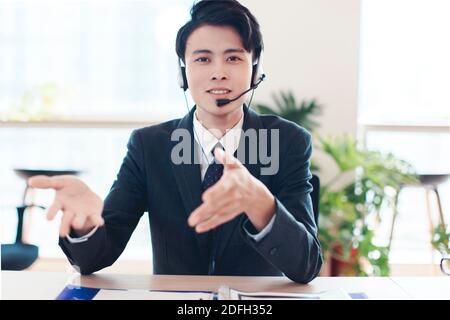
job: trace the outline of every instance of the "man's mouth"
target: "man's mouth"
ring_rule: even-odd
[[[230,93],[231,91],[232,90],[224,89],[210,89],[212,90],[207,90],[208,93],[215,95],[225,95]]]

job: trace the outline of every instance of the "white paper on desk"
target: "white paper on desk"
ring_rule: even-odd
[[[212,300],[214,294],[206,292],[195,292],[173,291],[155,291],[134,289],[130,290],[123,290],[101,289],[96,295],[93,300]]]
[[[219,288],[219,293],[218,295],[220,300],[288,300],[347,300],[351,299],[350,295],[342,289],[338,289],[328,290],[320,292],[314,293],[292,293],[270,292],[247,292],[235,290],[225,286]]]

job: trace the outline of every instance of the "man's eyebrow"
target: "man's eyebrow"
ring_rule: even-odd
[[[212,51],[207,49],[200,49],[196,50],[192,53],[195,54],[203,54],[207,53],[208,54],[212,54]]]
[[[226,50],[225,49],[224,53],[244,53],[245,51],[244,49],[240,48],[231,48]]]
[[[245,51],[244,49],[240,48],[229,48],[224,51],[225,54],[232,53],[244,53]],[[198,49],[194,51],[193,52],[194,55],[199,54],[210,54],[214,53],[210,50],[208,49]]]

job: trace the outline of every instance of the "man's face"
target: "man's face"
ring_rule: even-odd
[[[252,54],[246,51],[243,46],[240,36],[234,28],[225,26],[214,26],[206,25],[198,28],[190,34],[187,40],[185,56],[186,74],[192,98],[201,112],[205,112],[211,115],[218,116],[225,116],[232,113],[242,107],[247,95],[243,96],[237,100],[221,107],[217,107],[216,102],[217,99],[233,99],[239,95],[250,87],[252,68]]]

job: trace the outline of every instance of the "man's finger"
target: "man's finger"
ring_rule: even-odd
[[[71,225],[76,229],[82,229],[85,224],[87,219],[86,215],[85,215],[81,213],[79,213],[75,214],[75,215]]]
[[[32,177],[28,180],[28,185],[34,188],[49,189],[49,188],[57,190],[61,189],[67,186],[67,185],[73,177],[73,176],[69,175],[65,175],[55,176],[51,177],[43,175],[40,175]]]
[[[28,185],[31,187],[35,188],[39,188],[44,189],[53,188],[52,183],[51,177],[43,175],[37,175],[39,176],[34,176],[28,179]]]
[[[192,212],[188,220],[188,224],[192,227],[196,226],[208,220],[215,215],[220,215],[224,213],[228,213],[230,211],[237,210],[241,207],[238,203],[231,201],[227,201],[225,200],[220,203],[211,203],[213,202],[204,203]]]
[[[89,220],[90,218],[92,222],[97,226],[99,226],[99,227],[104,225],[104,220],[101,216],[97,215],[91,215],[90,217],[89,215]]]
[[[68,210],[64,210],[64,213],[61,221],[60,230],[60,237],[64,238],[65,237],[69,234],[71,226],[71,223],[74,216],[74,214],[72,211]]]
[[[218,211],[218,207],[210,202],[208,203],[204,203],[194,210],[191,214],[188,220],[188,224],[192,227],[193,227],[202,222],[208,219]]]
[[[210,205],[204,204],[202,204],[197,208],[193,211],[188,219],[188,224],[192,227],[196,226],[199,223],[204,220],[209,218],[210,217],[209,210]]]
[[[209,226],[214,226],[222,224],[221,221],[221,217],[215,215],[205,221],[201,222],[200,224],[196,225],[195,230],[198,233],[203,233],[208,231],[212,229],[213,228]]]
[[[231,203],[228,207],[224,208],[219,212],[218,213],[213,215],[208,219],[200,223],[196,226],[196,232],[200,233],[205,232],[206,232],[219,226],[233,219],[236,215],[240,213],[240,211],[239,207]]]
[[[227,153],[223,149],[219,148],[215,148],[214,153],[214,155],[218,162],[219,162],[224,165],[224,168],[236,168],[241,166],[241,165],[240,161],[231,154]]]
[[[62,206],[60,202],[56,200],[52,203],[52,204],[47,211],[47,215],[46,215],[48,220],[53,220],[56,215],[57,214],[60,209],[61,211]]]

